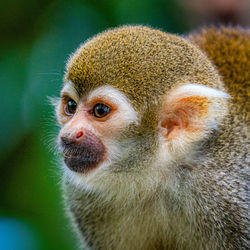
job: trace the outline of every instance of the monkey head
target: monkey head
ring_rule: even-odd
[[[99,187],[116,183],[130,185],[135,180],[132,176],[138,175],[142,178],[152,178],[150,183],[154,183],[154,175],[160,172],[162,176],[171,175],[171,166],[178,162],[188,161],[199,148],[199,142],[206,140],[222,121],[227,112],[227,100],[228,96],[219,75],[214,67],[202,52],[188,41],[180,37],[142,26],[125,26],[120,28],[109,30],[96,36],[85,43],[70,57],[65,75],[63,88],[61,92],[61,100],[57,107],[58,120],[62,127],[59,136],[59,145],[64,157],[66,178],[75,184],[90,187]]]

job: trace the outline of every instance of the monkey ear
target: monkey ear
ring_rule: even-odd
[[[204,138],[214,129],[216,129],[218,124],[222,122],[222,118],[227,114],[227,101],[226,99],[230,97],[227,93],[199,84],[186,84],[172,90],[165,98],[163,102],[162,109],[160,113],[160,122],[159,124],[162,136],[168,141],[178,141],[183,144],[184,142],[191,141],[196,141]]]

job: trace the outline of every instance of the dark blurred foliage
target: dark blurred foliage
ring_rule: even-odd
[[[87,0],[83,1],[49,0],[38,1],[32,0],[11,0],[2,2],[0,10],[0,78],[1,103],[0,124],[0,191],[1,195],[0,206],[0,249],[27,249],[77,249],[77,243],[70,228],[69,221],[65,218],[60,186],[61,177],[60,161],[54,152],[57,130],[52,108],[47,97],[59,95],[61,85],[66,62],[69,55],[84,41],[95,34],[105,29],[125,24],[146,24],[169,32],[182,33],[198,25],[199,21],[193,22],[189,15],[189,8],[182,4],[180,0]]]

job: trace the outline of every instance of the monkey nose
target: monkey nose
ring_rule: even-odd
[[[83,133],[84,132],[80,131],[76,134],[76,139],[80,139],[83,135]]]

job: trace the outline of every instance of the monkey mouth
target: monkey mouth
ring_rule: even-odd
[[[87,152],[86,154],[82,154],[77,156],[74,154],[75,155],[70,155],[68,154],[64,156],[64,161],[68,168],[72,170],[73,171],[80,173],[86,173],[95,168],[98,166],[101,160],[96,157],[91,157]]]
[[[88,141],[84,141],[80,143],[73,143],[75,142],[68,143],[70,142],[65,140],[61,142],[61,145],[64,161],[67,167],[71,170],[78,173],[88,173],[89,171],[94,169],[99,166],[102,161],[103,161],[105,154],[105,152],[103,144],[97,143],[95,144],[91,143],[91,145]]]

